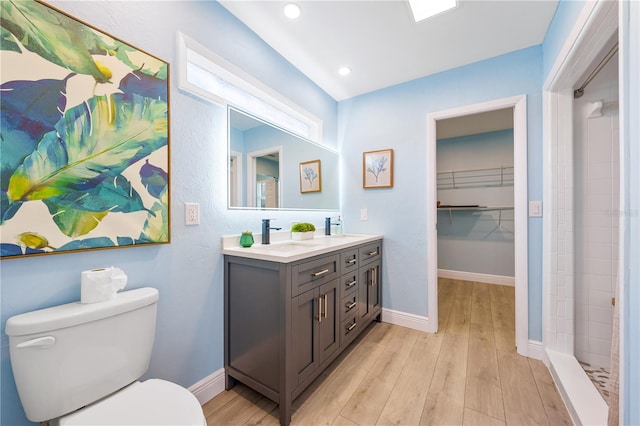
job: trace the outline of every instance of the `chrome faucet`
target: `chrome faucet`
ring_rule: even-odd
[[[339,223],[332,223],[332,219],[330,217],[326,217],[325,220],[325,235],[329,236],[330,234],[331,236],[331,226],[334,225],[339,225]]]
[[[271,227],[270,224],[270,220],[272,219],[263,219],[262,222],[262,244],[265,245],[270,244],[270,230],[280,230],[283,228],[277,227]]]

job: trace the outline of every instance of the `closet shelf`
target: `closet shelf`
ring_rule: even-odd
[[[453,222],[452,211],[499,211],[498,222],[497,227],[500,227],[502,222],[502,211],[507,210],[514,210],[514,206],[473,206],[445,205],[441,205],[436,208],[439,210],[445,210],[449,212],[449,223],[452,224]]]
[[[513,186],[514,182],[514,166],[498,166],[500,167],[477,169],[457,170],[437,172],[437,190],[472,188]]]
[[[470,206],[448,205],[441,205],[437,207],[439,210],[458,211],[486,211],[507,210],[512,210],[515,208],[512,206]]]

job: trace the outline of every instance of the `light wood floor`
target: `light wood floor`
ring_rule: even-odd
[[[513,287],[444,279],[439,280],[439,333],[434,335],[384,323],[376,323],[363,333],[294,403],[293,425],[565,425],[572,424],[570,418],[547,369],[542,363],[516,354],[514,331],[515,316]],[[278,424],[278,405],[239,383],[232,390],[223,392],[203,406],[208,425],[237,425]]]

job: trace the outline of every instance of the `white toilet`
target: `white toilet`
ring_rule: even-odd
[[[137,381],[148,369],[154,339],[158,291],[153,288],[141,288],[118,293],[116,299],[92,304],[71,303],[18,315],[8,319],[5,330],[9,338],[11,363],[19,395],[28,419],[35,422],[49,421],[61,425],[207,425],[200,403],[192,393],[176,384],[158,379],[150,379],[143,382]]]

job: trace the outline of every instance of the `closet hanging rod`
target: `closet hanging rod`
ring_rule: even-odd
[[[578,89],[574,90],[574,98],[577,99],[584,95],[584,91],[587,86],[604,67],[618,51],[618,44],[617,41],[612,48],[597,66],[588,76],[581,86]]]

